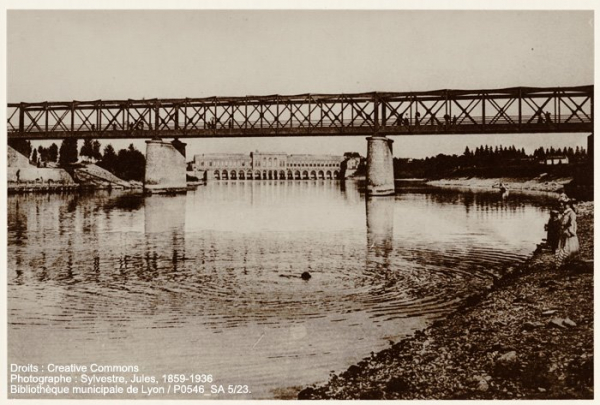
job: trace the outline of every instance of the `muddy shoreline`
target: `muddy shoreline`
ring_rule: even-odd
[[[444,320],[436,322],[425,330],[394,344],[389,348],[364,359],[338,375],[332,375],[326,384],[304,388],[298,395],[298,399],[593,399],[593,202],[577,204],[579,236],[581,251],[576,260],[557,269],[552,253],[541,244],[527,261],[490,285],[488,289],[478,292],[467,298],[461,308]]]

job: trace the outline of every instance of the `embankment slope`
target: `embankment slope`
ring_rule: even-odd
[[[333,375],[325,385],[306,388],[299,393],[299,399],[573,399],[593,399],[593,201],[577,205],[581,252],[578,260],[557,269],[552,253],[539,248],[527,262],[483,292],[475,293],[459,311],[421,332],[363,360],[339,375]]]

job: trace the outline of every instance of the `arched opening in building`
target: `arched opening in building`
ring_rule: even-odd
[[[333,174],[334,178],[334,179],[338,179],[339,177],[339,171],[336,170],[336,172],[335,170]]]
[[[214,170],[213,175],[216,180],[220,180],[221,178],[220,173],[219,171],[215,171]]]
[[[286,178],[286,174],[284,170],[281,170],[279,173],[279,179],[281,180],[285,180]]]
[[[291,170],[288,170],[287,173],[287,179],[291,180],[295,179],[294,178],[293,174]]]
[[[309,179],[309,175],[308,171],[303,171],[302,175],[302,179],[308,180]]]
[[[233,180],[237,180],[237,175],[236,171],[231,171],[229,174],[229,179]]]
[[[246,176],[246,180],[251,180],[253,179],[253,175],[252,171],[248,171]]]
[[[323,171],[321,170],[319,171],[318,172],[318,178],[320,179],[324,179],[325,177],[325,175]]]
[[[310,179],[317,179],[317,175],[316,171],[312,170],[310,173]]]
[[[239,171],[238,175],[238,179],[243,180],[247,179],[246,178],[245,173],[243,171]]]
[[[261,173],[262,172],[259,171],[255,172],[254,179],[255,180],[261,180],[262,178]]]
[[[295,179],[299,180],[301,179],[301,175],[300,171],[296,170],[298,171],[295,171],[294,176]]]
[[[328,179],[332,179],[332,173],[329,169],[327,172],[326,170],[326,178]]]
[[[221,174],[221,179],[223,180],[227,180],[229,179],[228,174],[229,173],[225,170],[223,170]]]

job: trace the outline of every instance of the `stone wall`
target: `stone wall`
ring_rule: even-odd
[[[15,167],[7,167],[7,181],[17,183],[35,183],[46,184],[52,182],[52,183],[67,184],[75,184],[73,179],[64,169],[54,168],[39,168],[32,166],[23,168]]]

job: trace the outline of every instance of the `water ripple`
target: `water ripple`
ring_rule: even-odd
[[[196,371],[193,364],[201,364],[223,377],[245,376],[254,385],[257,399],[293,380],[300,384],[323,380],[332,369],[339,370],[394,340],[410,334],[455,309],[464,297],[525,258],[543,236],[547,202],[520,199],[498,202],[496,194],[465,196],[457,192],[413,190],[391,198],[367,200],[349,185],[341,190],[338,182],[317,181],[270,184],[266,182],[219,182],[182,196],[167,197],[101,193],[41,196],[27,195],[8,197],[8,291],[9,359],[20,363],[64,360],[61,356],[84,362],[134,357],[146,373]],[[300,279],[303,272],[311,273],[310,281]]]

